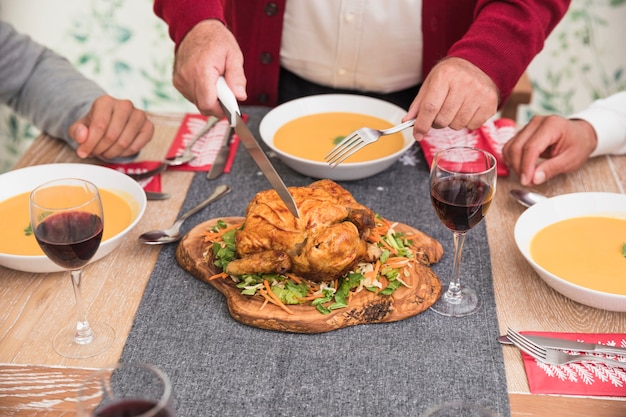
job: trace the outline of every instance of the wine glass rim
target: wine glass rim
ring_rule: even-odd
[[[453,146],[441,150],[436,153],[433,159],[433,166],[438,163],[439,159],[444,153],[452,151],[465,150],[470,150],[479,153],[483,154],[491,162],[489,167],[487,169],[474,171],[464,172],[451,171],[445,168],[440,166],[439,169],[444,172],[471,176],[477,175],[481,175],[497,170],[497,158],[490,152],[480,148],[469,146]]]
[[[132,367],[141,368],[146,368],[153,372],[157,377],[161,379],[163,386],[163,392],[154,406],[149,410],[141,414],[137,415],[137,417],[155,417],[161,411],[167,409],[172,398],[173,387],[170,379],[166,373],[157,366],[144,362],[117,362],[95,370],[88,379],[89,380],[97,379],[99,376],[111,371],[111,373],[117,369]],[[79,412],[86,411],[79,408]]]
[[[99,198],[99,189],[93,182],[80,178],[70,177],[72,178],[59,178],[48,181],[37,186],[31,192],[29,198],[31,204],[41,209],[59,210],[60,209],[77,209],[91,204],[94,200]],[[35,196],[38,191],[54,186],[55,183],[62,183],[60,182],[86,184],[93,192],[91,197],[82,202],[72,206],[54,207],[48,207],[40,204],[36,201]]]

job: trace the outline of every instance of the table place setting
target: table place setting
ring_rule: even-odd
[[[482,221],[468,234],[463,275],[467,283],[480,293],[483,303],[474,315],[464,318],[442,316],[429,310],[397,322],[357,325],[321,333],[300,333],[269,330],[241,323],[231,316],[225,297],[216,289],[192,275],[176,263],[177,244],[162,246],[137,312],[120,360],[124,362],[145,362],[157,364],[170,376],[176,395],[176,409],[182,415],[326,415],[330,416],[417,415],[442,403],[458,400],[487,407],[502,417],[510,415],[501,345],[497,343],[498,330],[485,225]],[[389,219],[415,227],[442,243],[446,253],[452,253],[452,239],[433,211],[429,196],[428,166],[416,157],[416,163],[408,164],[401,159],[389,169],[368,179],[340,182],[358,202]],[[210,208],[191,218],[181,227],[183,235],[205,220],[243,216],[248,204],[259,191],[271,188],[248,153],[239,151],[232,167],[239,175],[224,177],[223,182],[232,189],[230,195],[212,203]],[[207,182],[205,173],[195,173],[180,212],[185,213],[207,197]],[[274,155],[269,154],[276,169],[288,186],[306,186],[315,180],[290,170]],[[446,280],[452,267],[452,256],[448,255],[432,267],[435,273]],[[250,128],[254,134],[267,108],[247,108]]]
[[[37,171],[41,164],[72,162],[86,171],[95,167],[131,184],[146,211],[120,248],[102,261],[87,264],[85,294],[91,321],[108,321],[117,331],[112,347],[88,359],[65,358],[55,351],[51,342],[59,328],[75,315],[73,296],[65,273],[43,274],[0,267],[0,293],[6,309],[0,320],[0,399],[0,414],[23,415],[76,412],[78,390],[93,371],[115,363],[151,363],[168,377],[172,393],[149,403],[166,403],[176,415],[269,416],[424,416],[456,415],[506,417],[567,415],[574,417],[622,417],[626,408],[626,371],[621,350],[626,348],[625,313],[617,295],[599,307],[550,284],[525,257],[516,240],[515,224],[522,215],[562,194],[602,193],[624,198],[626,158],[617,156],[594,158],[577,172],[558,177],[532,190],[548,197],[522,207],[509,192],[519,186],[517,179],[502,172],[500,139],[510,134],[511,126],[492,124],[480,132],[459,132],[456,140],[446,132],[448,142],[485,149],[499,160],[497,188],[485,220],[472,225],[463,249],[462,286],[474,289],[482,301],[475,313],[463,317],[445,316],[428,307],[396,320],[380,321],[397,303],[375,303],[370,311],[357,302],[334,311],[345,315],[367,313],[370,319],[315,331],[281,330],[285,318],[278,304],[249,301],[231,282],[242,304],[249,304],[267,324],[274,318],[275,328],[241,320],[231,308],[230,298],[180,261],[179,253],[196,229],[206,227],[200,249],[216,244],[217,226],[227,233],[247,216],[247,209],[259,195],[273,187],[248,151],[237,152],[227,125],[211,147],[229,152],[225,166],[237,175],[221,175],[219,182],[211,181],[212,162],[200,169],[164,166],[190,146],[199,162],[202,131],[210,120],[202,115],[182,115],[153,117],[156,136],[141,152],[144,160],[121,166],[140,180],[101,166],[102,160],[87,165],[61,143],[42,134],[15,167]],[[433,209],[429,168],[436,151],[428,140],[420,144],[414,143],[381,172],[335,180],[354,200],[388,223],[420,232],[439,243],[444,254],[426,268],[445,291],[455,266],[454,243],[449,230]],[[260,130],[271,108],[245,106],[252,137],[262,137],[265,154],[290,191],[313,186],[320,177],[302,172],[280,153]],[[175,223],[171,239],[152,246],[142,243],[139,236]],[[521,330],[516,341],[535,357],[505,345],[508,326]],[[591,355],[590,361],[553,365],[566,355]],[[166,191],[172,197],[158,204],[145,204],[147,195]],[[289,305],[297,321],[309,304]],[[308,218],[310,210],[301,209],[300,220]],[[321,319],[335,317],[314,309]],[[230,276],[222,269],[220,282]],[[601,363],[595,358],[616,361]]]
[[[530,332],[532,331],[515,332],[509,329],[507,337],[514,344],[519,347],[531,392],[538,394],[557,394],[566,395],[626,397],[626,334],[602,333]],[[520,335],[527,339],[528,344],[517,339]],[[502,336],[501,342],[506,343],[506,339]],[[559,364],[568,360],[573,362]],[[567,358],[563,353],[569,354]],[[584,356],[584,360],[578,360]]]
[[[239,138],[236,134],[231,134],[229,123],[225,118],[219,120],[199,114],[185,114],[164,160],[160,161],[149,160],[118,164],[111,163],[106,166],[127,174],[137,180],[147,193],[148,199],[155,200],[167,198],[164,196],[158,197],[162,190],[161,174],[167,170],[190,171],[199,171],[210,172],[215,161],[222,158],[221,171],[212,176],[216,178],[219,174],[230,172],[238,148]],[[247,115],[243,115],[243,119],[247,120]]]

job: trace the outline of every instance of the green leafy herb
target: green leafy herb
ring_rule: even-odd
[[[338,136],[333,139],[333,144],[335,145],[341,142],[345,137],[346,136]]]
[[[626,259],[626,243],[624,243],[622,247],[622,254]]]
[[[28,226],[23,229],[25,237],[26,236],[31,236],[33,233],[32,225],[29,222]]]
[[[245,274],[231,277],[243,295],[253,296],[264,287],[264,280],[269,281],[271,291],[285,304],[290,305],[306,303],[303,299],[309,294],[308,284],[295,282],[286,275],[276,274]],[[357,270],[348,274],[340,279],[338,288],[323,284],[316,294],[322,294],[309,303],[323,314],[329,314],[334,310],[347,307],[350,293],[364,282],[365,277],[358,267]],[[236,258],[235,235],[237,229],[232,229],[222,235],[222,242],[214,242],[212,248],[215,265],[224,270],[228,264]],[[400,275],[403,270],[389,267],[384,267],[378,272],[390,282],[383,290],[375,286],[366,286],[369,291],[376,292],[381,296],[388,296],[405,284]],[[412,241],[406,238],[405,233],[391,232],[381,238],[402,257],[411,258],[415,256],[411,248]],[[390,251],[380,243],[382,253],[379,259],[384,264],[391,255]],[[211,232],[218,232],[228,227],[227,223],[220,220],[211,228]]]

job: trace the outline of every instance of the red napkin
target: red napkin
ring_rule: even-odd
[[[212,129],[201,137],[193,146],[192,151],[196,157],[188,163],[178,166],[173,166],[167,169],[174,170],[201,171],[209,171],[215,159],[223,141],[226,130],[228,126],[228,121],[224,118],[217,123]],[[186,114],[182,122],[166,157],[173,157],[182,152],[187,145],[206,124],[208,117],[200,114]],[[225,173],[230,172],[239,143],[239,137],[234,133],[229,144],[229,155],[224,170]],[[246,121],[248,116],[243,114],[242,118]]]
[[[143,161],[141,162],[123,164],[111,164],[105,165],[108,167],[124,173],[132,173],[137,174],[145,172],[158,167],[161,163],[158,161]],[[146,179],[138,181],[145,191],[160,192],[161,190],[161,173]]]
[[[575,363],[558,366],[550,365],[537,361],[530,356],[522,352],[522,356],[528,380],[531,393],[538,394],[553,394],[591,396],[607,396],[626,397],[626,369],[609,367],[599,363]],[[626,347],[626,334],[615,334],[595,333],[591,334],[575,333],[531,332],[521,332],[524,334],[553,337],[592,343],[598,343],[613,346]],[[608,355],[602,355],[617,360],[623,360],[622,356]],[[583,352],[568,352],[578,354]]]
[[[439,151],[452,146],[470,146],[482,149],[491,153],[495,156],[498,164],[497,170],[499,176],[507,176],[509,172],[508,168],[504,162],[502,155],[502,149],[505,143],[514,135],[516,130],[515,121],[504,118],[494,120],[489,120],[477,130],[462,129],[457,131],[449,128],[437,129],[431,129],[420,142],[421,147],[428,164],[430,165],[435,154]]]

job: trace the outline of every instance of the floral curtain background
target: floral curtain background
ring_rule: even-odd
[[[195,108],[176,92],[171,83],[171,71],[173,59],[173,44],[167,34],[167,27],[152,12],[152,0],[0,0],[0,18],[13,24],[17,29],[65,56],[82,72],[99,83],[113,96],[132,100],[137,107],[150,111],[175,113],[194,112]],[[583,108],[593,100],[626,89],[626,24],[626,0],[573,0],[568,13],[549,38],[542,52],[527,69],[534,91],[531,104],[522,108],[518,116],[518,123],[523,124],[534,114],[553,113],[567,115]],[[0,172],[9,170],[39,132],[26,121],[16,116],[5,107],[0,106]]]

